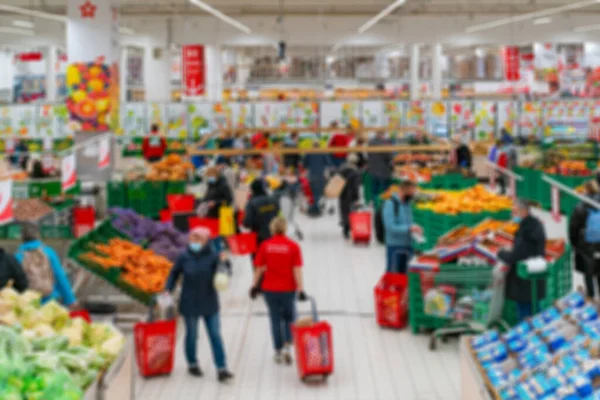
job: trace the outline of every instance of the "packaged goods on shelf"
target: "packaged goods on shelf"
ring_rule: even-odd
[[[5,288],[0,293],[0,308],[2,312],[0,320],[5,326],[0,325],[0,365],[2,366],[0,376],[0,398],[9,400],[44,399],[77,400],[83,398],[83,392],[97,380],[103,372],[107,370],[123,350],[125,342],[124,336],[112,325],[94,323],[90,324],[79,318],[71,319],[68,310],[54,301],[41,305],[39,293],[29,291],[19,294],[11,288]]]
[[[471,338],[469,342],[469,350],[478,364],[487,387],[494,398],[505,400],[532,399],[597,399],[600,395],[600,387],[597,382],[600,375],[600,323],[596,306],[592,303],[588,303],[580,292],[573,292],[562,298],[540,313],[530,318],[502,334],[496,331],[489,331]]]

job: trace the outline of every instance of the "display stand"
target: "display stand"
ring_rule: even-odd
[[[472,336],[462,336],[460,339],[460,354],[461,376],[461,400],[493,400],[493,398],[490,394],[483,381],[482,377],[470,350],[469,341]]]

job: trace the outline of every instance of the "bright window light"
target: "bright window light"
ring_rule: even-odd
[[[600,24],[596,24],[592,25],[588,25],[576,27],[572,30],[577,33],[581,33],[593,31],[600,30]]]
[[[13,20],[12,23],[12,25],[19,28],[32,29],[36,26],[35,25],[32,21],[24,20]]]
[[[547,24],[552,22],[552,18],[548,17],[539,17],[541,18],[537,18],[533,19],[532,23],[536,25],[540,25]]]
[[[358,28],[358,33],[363,33],[365,32],[376,24],[382,19],[391,13],[397,8],[403,5],[407,0],[396,0],[385,8],[379,13],[374,17]]]
[[[246,33],[251,33],[251,29],[245,25],[238,21],[224,14],[218,10],[200,0],[190,0],[190,4],[191,3],[225,22]]]
[[[30,36],[34,36],[35,32],[32,30],[22,28],[12,27],[0,27],[0,33],[13,34],[17,35]]]

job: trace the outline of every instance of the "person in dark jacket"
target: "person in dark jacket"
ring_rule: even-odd
[[[347,158],[347,162],[342,165],[338,173],[345,179],[346,183],[339,197],[339,202],[341,223],[343,230],[343,234],[346,239],[350,237],[350,222],[349,217],[353,207],[359,200],[360,184],[360,175],[357,167],[358,157],[356,153],[350,153]]]
[[[277,198],[268,194],[266,190],[266,183],[261,179],[256,179],[251,185],[251,197],[246,207],[243,225],[257,234],[257,243],[259,244],[271,237],[270,226],[271,221],[280,213],[280,207]]]
[[[463,136],[457,139],[456,156],[456,168],[462,168],[470,170],[472,167],[472,154],[470,149],[468,146],[468,136]]]
[[[538,257],[543,257],[545,253],[546,236],[544,228],[540,220],[530,215],[529,204],[522,200],[518,199],[514,201],[513,210],[513,221],[519,224],[514,240],[512,249],[508,250],[501,250],[498,254],[499,260],[507,266],[508,270],[506,278],[505,294],[507,298],[516,302],[519,321],[531,316],[532,311],[532,286],[531,281],[521,279],[517,273],[517,264],[530,258]],[[537,280],[537,302],[545,297],[546,282],[543,280]]]
[[[233,193],[225,178],[221,175],[216,167],[209,167],[205,174],[208,186],[206,194],[203,200],[207,205],[208,209],[207,216],[209,218],[219,218],[219,208],[223,205],[230,206],[233,202]]]
[[[584,279],[587,293],[590,298],[594,298],[596,293],[600,293],[600,258],[594,255],[600,252],[600,248],[598,245],[586,242],[585,237],[586,223],[591,206],[584,202],[580,202],[573,211],[569,222],[568,235],[571,245],[575,252],[574,262],[576,270],[584,275]],[[600,202],[599,184],[595,181],[588,181],[585,186],[585,194],[596,202]],[[598,292],[594,287],[594,277],[598,285]]]
[[[309,184],[313,195],[313,203],[308,210],[309,216],[318,216],[321,214],[320,207],[320,203],[326,184],[326,174],[329,169],[333,168],[333,163],[330,155],[322,153],[313,153],[311,154],[307,154],[304,159],[304,166],[307,170]],[[313,148],[319,148],[321,144],[317,141],[313,141]]]
[[[387,190],[391,183],[393,168],[392,162],[393,158],[391,153],[369,153],[367,161],[367,172],[371,175],[372,181],[372,198],[374,199],[378,198],[381,194]],[[386,139],[384,131],[378,131],[375,138],[370,141],[369,146],[388,146],[392,143]]]
[[[6,287],[11,282],[14,289],[20,292],[25,291],[28,287],[28,281],[25,273],[20,263],[16,259],[15,257],[7,253],[4,249],[0,248],[0,289]]]
[[[297,154],[288,154],[284,155],[283,160],[284,167],[289,168],[293,168],[296,172],[301,162],[300,154],[296,153]],[[284,148],[291,149],[297,149],[299,142],[299,136],[297,131],[292,131],[284,143]]]
[[[184,319],[186,332],[185,339],[185,355],[191,375],[199,377],[204,376],[197,360],[198,323],[200,318],[204,319],[213,355],[214,362],[218,371],[218,381],[223,382],[234,377],[227,369],[225,352],[220,329],[219,298],[213,283],[213,280],[220,262],[226,262],[226,255],[215,252],[209,244],[210,232],[205,228],[197,228],[191,231],[189,238],[189,246],[180,256],[174,265],[170,273],[164,290],[170,294],[174,291],[178,278],[183,277],[181,294],[179,304],[179,310]]]

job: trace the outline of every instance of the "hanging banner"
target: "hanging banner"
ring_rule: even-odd
[[[63,192],[67,191],[75,186],[77,178],[76,173],[76,156],[74,152],[62,159],[61,169],[62,173],[61,178],[61,187]]]
[[[107,135],[99,141],[98,154],[98,168],[103,169],[109,166],[111,162],[110,151],[110,136]]]
[[[183,79],[184,91],[184,96],[200,96],[205,94],[205,80],[204,57],[204,46],[200,45],[187,45],[182,48]]]
[[[0,225],[5,225],[13,220],[13,211],[12,188],[12,183],[11,179],[6,181],[0,181]]]
[[[560,209],[560,193],[559,188],[555,186],[551,186],[551,215],[555,222],[559,222],[561,220]]]
[[[503,59],[504,57],[504,74],[507,81],[520,81],[520,65],[519,48],[516,46],[506,46],[504,49]]]

